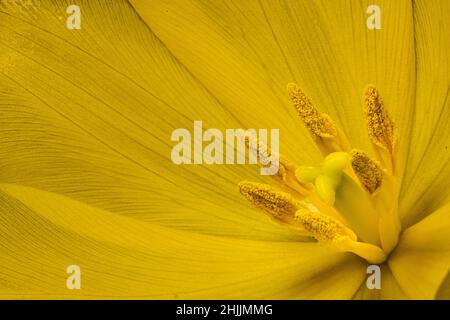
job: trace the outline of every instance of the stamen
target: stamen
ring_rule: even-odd
[[[365,153],[361,151],[353,150],[351,153],[351,165],[354,172],[365,189],[372,195],[381,185],[383,180],[383,173],[381,169],[377,163],[368,157]]]
[[[369,243],[354,241],[346,237],[342,237],[333,244],[337,251],[346,252],[351,252],[363,258],[368,262],[372,264],[380,264],[386,261],[387,257],[386,253],[379,247],[375,245]]]
[[[312,103],[299,87],[296,84],[290,83],[287,88],[289,96],[295,107],[300,117],[306,126],[310,131],[314,135],[320,137],[327,138],[336,137],[337,133],[336,127],[330,117],[326,114],[321,113],[316,109]]]
[[[305,208],[301,208],[294,214],[297,220],[305,229],[311,233],[313,237],[320,241],[325,242],[329,242],[334,241],[342,237],[349,237],[354,240],[356,240],[356,236],[353,232],[338,221],[330,217],[319,212],[313,212]]]
[[[239,183],[240,193],[253,204],[269,213],[272,217],[281,222],[294,224],[295,213],[298,209],[299,203],[293,199],[293,198],[290,194],[276,190],[269,185],[258,183],[244,181]]]
[[[317,212],[312,212],[301,207],[296,213],[296,217],[299,223],[319,241],[329,246],[333,249],[339,252],[351,252],[365,259],[370,263],[381,263],[385,261],[386,255],[380,247],[371,244],[357,241],[357,238],[353,231],[348,228],[338,221],[330,217]]]
[[[266,159],[270,157],[271,155],[271,151],[269,147],[261,145],[256,137],[254,136],[249,135],[248,132],[245,135],[244,140],[246,145],[250,152],[250,155],[254,157],[255,159],[255,163],[257,157],[263,158],[265,159],[261,159],[260,163],[267,163]]]
[[[394,126],[384,105],[383,99],[381,97],[378,90],[373,85],[369,85],[366,89],[364,99],[365,104],[364,109],[367,120],[367,128],[371,141],[378,146],[387,149],[392,155],[394,143]]]
[[[319,112],[318,110],[311,101],[296,84],[290,83],[287,87],[288,94],[301,119],[309,131],[323,155],[327,155],[330,153],[338,151],[350,151],[350,145],[346,137],[341,130],[339,130],[331,119],[327,114]]]
[[[299,181],[295,178],[295,173],[297,166],[283,155],[279,154],[278,156],[279,160],[279,169],[276,174],[271,176],[273,178],[283,186],[281,187],[287,187],[292,191],[297,192],[301,198],[306,197],[310,192],[310,187],[306,184]],[[268,158],[271,156],[271,150],[268,146],[264,147],[260,145],[257,139],[246,134],[245,139],[246,146],[249,150],[250,154],[253,153],[253,157],[257,155]],[[264,161],[260,161],[260,163],[265,163]]]

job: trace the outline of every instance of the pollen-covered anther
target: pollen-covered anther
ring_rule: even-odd
[[[394,126],[384,105],[384,103],[376,87],[370,85],[365,89],[364,100],[364,109],[366,116],[368,134],[372,142],[377,145],[384,148],[392,153],[394,142]]]
[[[297,222],[318,241],[327,245],[338,252],[351,252],[365,259],[370,263],[378,264],[384,262],[386,259],[386,255],[381,248],[372,244],[358,241],[355,233],[339,221],[331,217],[321,213],[311,211],[303,207],[298,210],[295,215]]]
[[[329,138],[336,137],[338,133],[336,127],[331,119],[327,114],[321,113],[317,110],[311,101],[296,84],[290,83],[287,87],[288,94],[301,119],[310,132],[315,136],[325,138]]]
[[[354,172],[358,178],[364,188],[371,194],[375,192],[381,185],[383,180],[383,173],[378,163],[369,158],[365,153],[361,151],[353,150],[351,153],[351,165]]]
[[[259,156],[260,161],[258,162],[260,163],[269,163],[268,159],[272,156],[272,152],[270,148],[259,143],[257,138],[246,133],[244,137],[245,144],[248,149],[250,154],[253,158],[254,163]]]
[[[301,224],[304,229],[311,233],[312,236],[318,240],[324,242],[332,242],[337,240],[343,237],[348,237],[353,240],[356,240],[356,237],[354,233],[340,222],[333,218],[323,214],[319,212],[313,212],[305,208],[301,208],[296,212],[295,216],[298,223]]]
[[[295,177],[295,172],[297,168],[297,165],[288,159],[282,154],[278,154],[279,165],[279,169],[276,174],[271,176],[276,181],[281,184],[283,188],[288,187],[292,191],[297,192],[300,197],[304,197],[310,193],[310,188],[309,186],[298,181]],[[249,157],[255,160],[252,162],[256,164],[256,157],[260,159],[259,163],[267,163],[269,158],[272,156],[272,152],[270,148],[266,146],[261,145],[256,138],[256,137],[246,134],[244,138],[245,144],[249,151]]]
[[[269,185],[258,183],[244,181],[239,184],[240,193],[253,204],[269,213],[274,217],[293,221],[295,213],[298,210],[296,202],[290,194],[276,190]]]

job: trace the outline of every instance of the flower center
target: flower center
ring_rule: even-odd
[[[265,184],[244,181],[239,184],[241,194],[253,204],[267,212],[275,221],[293,229],[301,234],[315,238],[319,243],[339,252],[351,252],[363,258],[369,262],[378,264],[384,262],[387,256],[396,246],[401,228],[398,213],[398,199],[399,189],[396,175],[397,151],[394,127],[377,89],[373,86],[367,86],[364,96],[364,110],[366,117],[368,136],[376,153],[376,159],[371,159],[365,152],[351,148],[350,144],[342,131],[337,128],[329,116],[320,112],[300,89],[294,84],[288,84],[288,94],[301,119],[324,156],[323,161],[319,165],[299,166],[279,154],[280,168],[274,178],[281,190]],[[248,148],[259,148],[258,144],[247,139]],[[270,154],[271,150],[263,150],[263,154]]]

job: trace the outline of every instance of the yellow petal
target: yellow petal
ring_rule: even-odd
[[[443,300],[450,300],[450,273],[448,273],[443,282],[442,282],[436,295],[436,299]]]
[[[400,287],[397,281],[393,275],[388,265],[384,264],[380,265],[381,271],[381,289],[368,289],[366,282],[365,280],[357,292],[353,297],[353,299],[358,300],[402,300],[407,299],[407,297]],[[367,274],[366,278],[369,276]]]
[[[314,243],[297,243],[241,240],[200,235],[161,227],[110,213],[59,195],[27,187],[0,184],[0,233],[2,237],[2,249],[0,253],[2,264],[0,298],[161,298],[310,298],[349,298],[359,286],[364,275],[361,260],[345,254],[332,254]],[[81,290],[66,290],[66,267],[75,264],[81,268]]]
[[[391,255],[389,259],[389,265],[400,286],[408,297],[415,299],[433,299],[444,278],[447,274],[450,266],[450,205],[449,203],[418,223],[403,232],[397,247]]]
[[[401,210],[404,226],[410,226],[437,209],[450,200],[449,184],[450,178],[450,154],[449,150],[450,138],[448,131],[450,124],[450,98],[449,94],[450,72],[450,44],[448,40],[450,36],[450,30],[445,23],[450,17],[450,2],[443,0],[430,1],[424,0],[413,1],[415,19],[417,80],[416,89],[416,102],[411,140],[403,142],[411,146],[407,155],[405,180],[403,184]]]
[[[414,52],[413,21],[410,1],[377,1],[382,11],[382,30],[369,30],[366,26],[368,2],[348,1],[249,1],[203,2],[194,0],[169,2],[159,1],[131,0],[133,5],[144,20],[178,59],[190,69],[221,102],[246,123],[256,123],[283,128],[282,138],[283,153],[300,163],[314,163],[320,160],[310,152],[312,148],[306,128],[299,128],[295,112],[284,94],[286,83],[295,82],[314,101],[319,111],[328,114],[345,133],[354,147],[370,151],[369,139],[364,135],[365,125],[361,103],[361,95],[366,85],[373,82],[380,90],[401,136],[407,136],[410,129],[410,119],[413,113],[411,106],[414,93]]]
[[[8,183],[19,183],[62,194],[112,212],[179,229],[187,229],[205,233],[257,239],[287,240],[295,237],[290,231],[268,222],[257,210],[252,210],[243,202],[236,189],[236,183],[242,179],[261,180],[258,170],[242,166],[176,166],[170,160],[172,130],[183,127],[192,130],[193,120],[202,119],[205,127],[230,128],[242,126],[172,55],[140,19],[126,1],[114,1],[105,6],[100,2],[83,1],[79,3],[82,13],[81,30],[68,30],[65,23],[66,7],[62,2],[48,1],[21,2],[17,1],[2,2],[0,22],[0,181]]]

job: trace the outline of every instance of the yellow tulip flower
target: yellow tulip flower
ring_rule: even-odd
[[[77,0],[79,23],[70,28],[71,0],[0,0],[0,297],[18,299],[104,298],[189,299],[417,299],[449,298],[450,237],[449,98],[450,60],[449,1],[443,0],[235,1]],[[257,165],[176,165],[170,160],[172,130],[189,127],[198,119],[208,128],[280,128],[280,169],[274,177],[262,176]],[[369,289],[366,284],[368,265],[381,266],[381,289]],[[380,28],[367,28],[368,6],[380,7]],[[79,266],[80,287],[67,288],[68,266]]]

